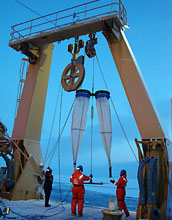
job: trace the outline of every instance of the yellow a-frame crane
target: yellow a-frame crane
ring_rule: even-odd
[[[7,148],[7,140],[3,140],[3,127],[0,131],[2,135],[0,149],[5,155],[12,154],[12,161],[14,168],[14,176],[9,185],[5,187],[5,179],[2,188],[2,197],[14,200],[37,198],[41,198],[41,193],[38,188],[42,183],[42,165],[43,161],[40,143],[41,130],[47,89],[53,49],[53,42],[59,41],[84,35],[96,33],[101,31],[104,35],[107,41],[123,85],[141,136],[141,141],[135,140],[138,149],[139,161],[139,167],[138,174],[140,193],[136,218],[139,219],[150,219],[155,209],[162,217],[162,219],[172,219],[172,214],[171,210],[172,204],[172,145],[165,131],[149,96],[136,60],[123,31],[123,26],[127,24],[127,14],[121,0],[106,5],[98,6],[96,0],[55,13],[35,19],[13,26],[9,46],[18,51],[20,51],[28,57],[30,62],[19,106],[12,135],[12,140],[8,141],[11,145],[13,150],[11,153],[11,148]],[[69,13],[66,20],[66,16],[63,16],[64,11]],[[77,14],[79,15],[79,19],[75,20]],[[102,8],[101,13],[96,10]],[[46,22],[41,19],[47,18]],[[70,23],[68,19],[72,19]],[[95,13],[93,15],[90,11]]]

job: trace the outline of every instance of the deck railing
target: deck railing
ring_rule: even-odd
[[[63,10],[43,16],[15,25],[11,27],[12,31],[11,36],[10,43],[20,40],[28,38],[32,38],[33,36],[45,33],[52,31],[55,31],[60,29],[63,28],[80,23],[86,22],[93,19],[99,18],[110,15],[116,14],[120,20],[121,24],[123,25],[127,24],[127,14],[126,10],[123,5],[121,0],[116,1],[112,0],[106,0],[106,4],[100,4],[104,1],[100,0],[93,0],[93,1],[76,6]]]

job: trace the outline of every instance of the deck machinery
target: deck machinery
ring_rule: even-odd
[[[100,5],[101,1],[93,0],[93,1],[44,16],[13,26],[9,46],[17,51],[20,51],[28,57],[29,65],[19,105],[11,138],[7,137],[6,128],[1,122],[0,131],[0,154],[6,162],[7,166],[7,173],[1,182],[1,197],[13,200],[21,200],[26,199],[41,198],[40,186],[42,186],[44,169],[40,140],[44,110],[53,50],[53,42],[60,41],[85,35],[93,34],[97,32],[102,32],[106,39],[115,63],[124,88],[135,119],[141,136],[141,141],[135,140],[138,151],[139,161],[138,178],[140,191],[136,219],[153,219],[152,216],[157,214],[163,218],[160,219],[172,219],[172,145],[159,119],[146,89],[140,70],[124,33],[124,26],[127,25],[127,13],[121,1],[115,2],[111,1],[105,5]]]

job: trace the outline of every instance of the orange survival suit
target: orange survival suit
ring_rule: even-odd
[[[71,181],[73,185],[72,190],[72,201],[71,205],[72,215],[76,215],[76,206],[78,202],[78,216],[81,216],[82,214],[84,202],[84,198],[85,190],[83,183],[84,181],[92,179],[91,178],[91,177],[84,175],[77,169],[72,175],[70,179],[70,183]]]
[[[117,187],[116,193],[117,197],[118,205],[119,210],[122,210],[123,209],[127,217],[128,215],[129,217],[129,214],[125,201],[124,201],[126,193],[125,189],[127,182],[128,182],[126,178],[126,174],[125,174],[121,175],[121,176],[117,182],[114,182],[114,183]]]

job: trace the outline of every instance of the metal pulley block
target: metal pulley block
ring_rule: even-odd
[[[75,50],[73,47],[73,44],[69,44],[68,47],[68,53],[69,51],[72,55],[76,54],[74,55],[77,56],[80,50],[80,48],[83,48],[84,46],[84,41],[83,40],[79,40],[78,45],[76,42],[75,45]],[[74,51],[72,50],[74,49]]]
[[[81,85],[84,79],[85,75],[84,60],[84,56],[77,57],[81,47],[82,49],[84,46],[84,41],[82,40],[78,40],[78,37],[76,37],[74,47],[72,43],[68,45],[68,53],[69,51],[72,55],[72,58],[71,63],[67,65],[63,72],[61,79],[61,84],[65,91],[73,91],[78,89]]]
[[[83,48],[84,46],[84,40],[79,40],[79,46],[78,44],[79,48]]]
[[[67,65],[63,72],[61,79],[61,83],[65,91],[74,91],[78,89],[81,85],[83,82],[85,75],[85,69],[83,65],[75,62],[76,63],[71,64],[71,63]]]
[[[95,34],[91,35],[91,33],[89,36],[90,38],[91,39],[86,42],[85,51],[86,55],[90,58],[94,57],[95,55],[96,57],[96,51],[94,45],[98,43],[98,40],[99,39],[95,38]]]
[[[22,52],[24,54],[27,56],[28,56],[29,60],[29,63],[32,64],[36,64],[37,61],[40,55],[40,48],[36,46],[31,43],[25,44],[27,43],[21,43],[20,48],[19,48]]]

